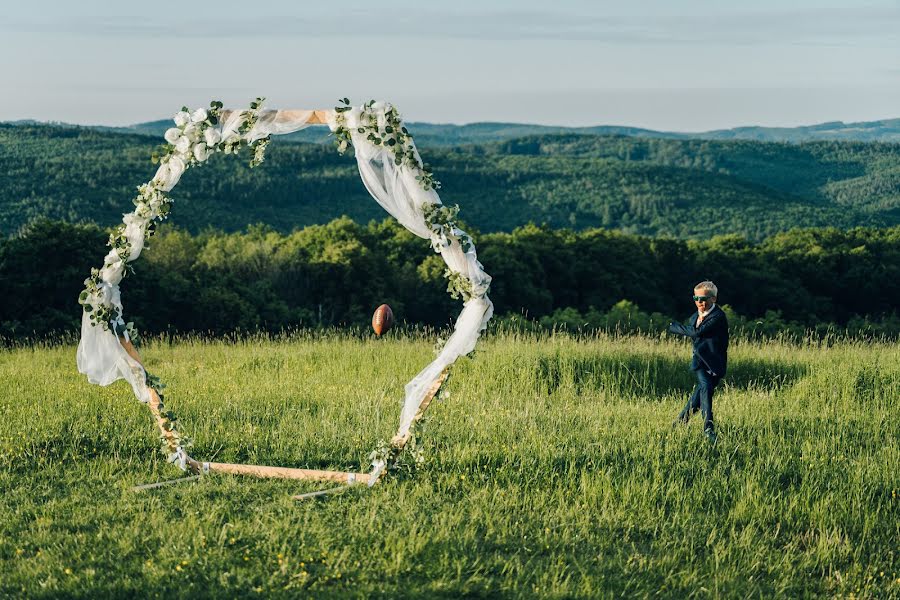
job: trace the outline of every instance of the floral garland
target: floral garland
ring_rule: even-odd
[[[214,153],[237,154],[245,147],[252,150],[251,169],[263,162],[270,136],[251,141],[247,136],[257,121],[265,98],[257,98],[238,118],[239,127],[224,138],[217,127],[222,116],[223,102],[213,100],[208,109],[201,108],[191,111],[185,106],[174,117],[175,127],[169,128],[164,135],[166,142],[151,157],[153,163],[161,166],[151,181],[138,187],[138,194],[133,201],[135,208],[111,234],[107,244],[112,248],[105,258],[103,268],[93,268],[78,301],[89,316],[91,326],[100,326],[138,346],[140,339],[133,322],[124,322],[118,296],[118,283],[133,269],[129,263],[138,258],[145,244],[155,233],[157,224],[166,219],[170,212],[173,199],[166,194],[188,168],[201,165]],[[164,450],[170,462],[177,462],[184,470],[186,455],[183,449],[191,443],[177,431],[177,416],[170,410],[164,410],[162,390],[165,386],[158,378],[145,371],[145,385],[156,392],[160,400],[157,408],[159,425],[168,435],[162,434]]]
[[[368,133],[367,140],[375,146],[385,147],[393,153],[395,165],[403,165],[417,172],[416,178],[426,190],[441,188],[440,182],[435,180],[429,165],[422,162],[414,145],[412,136],[402,122],[399,112],[390,103],[378,108],[375,100],[371,100],[363,105],[357,133]],[[348,98],[343,98],[335,109],[337,126],[334,132],[338,151],[341,155],[353,144],[344,113],[353,108]]]
[[[441,185],[434,177],[430,167],[421,160],[411,136],[402,122],[399,112],[392,105],[378,103],[373,100],[361,106],[355,133],[365,134],[366,141],[374,146],[384,148],[392,153],[395,167],[403,167],[415,173],[415,179],[426,192],[439,189]],[[432,249],[439,253],[451,247],[454,242],[458,243],[463,253],[470,254],[474,261],[475,250],[472,238],[458,226],[456,219],[459,212],[459,205],[448,207],[439,202],[424,202],[422,206],[422,217],[430,232]],[[413,421],[408,440],[405,444],[388,443],[382,440],[369,456],[373,467],[373,475],[377,475],[385,469],[412,468],[421,464],[424,460],[421,447],[416,443],[424,425],[419,421]],[[461,297],[466,303],[475,298],[484,299],[489,291],[490,279],[476,283],[463,274],[448,267],[443,271],[448,283],[447,290],[454,299]],[[333,131],[338,152],[344,154],[353,144],[353,133],[345,114],[354,109],[348,98],[343,98],[334,110],[335,114]],[[446,397],[446,379],[437,393]]]
[[[161,165],[155,177],[149,182],[138,187],[138,195],[133,201],[136,208],[133,212],[124,216],[123,221],[109,237],[108,245],[112,248],[105,258],[103,269],[92,269],[79,298],[93,325],[98,325],[119,335],[134,327],[132,322],[127,324],[122,320],[121,310],[114,306],[111,287],[118,284],[131,268],[127,263],[136,260],[143,248],[144,242],[154,235],[157,223],[167,219],[173,200],[165,194],[172,186],[166,186],[167,179],[180,177],[184,171],[207,161],[209,156],[217,152],[237,155],[244,146],[255,151],[249,166],[254,167],[263,162],[265,150],[270,140],[270,135],[256,141],[247,141],[246,135],[256,123],[264,98],[258,98],[250,104],[250,109],[241,113],[241,126],[224,140],[216,126],[219,122],[223,105],[221,101],[211,101],[209,110],[201,108],[191,112],[185,107],[173,117],[176,126],[167,130],[164,135],[167,143],[152,155],[152,161]]]
[[[375,146],[386,148],[394,154],[394,164],[413,170],[416,174],[415,178],[426,191],[440,189],[441,185],[434,177],[429,165],[423,163],[415,147],[412,136],[404,125],[397,109],[389,104],[380,105],[373,99],[362,106],[357,133],[366,134],[366,139]],[[448,247],[455,241],[459,242],[464,254],[475,249],[472,238],[458,226],[456,219],[460,209],[458,205],[449,207],[439,203],[430,202],[423,205],[423,218],[431,231],[432,248],[436,252]],[[448,282],[447,290],[453,299],[462,298],[465,302],[475,297],[484,297],[490,289],[484,285],[476,292],[472,282],[463,275],[448,268],[443,273]],[[345,113],[353,109],[349,99],[344,97],[334,109],[336,126],[334,134],[338,152],[344,154],[352,145],[352,137]]]
[[[208,109],[201,108],[191,111],[185,106],[174,117],[175,126],[164,133],[165,142],[152,156],[152,162],[161,165],[152,180],[138,187],[138,194],[133,201],[135,208],[111,234],[108,243],[111,249],[104,259],[103,268],[93,268],[78,298],[92,326],[99,326],[139,346],[140,337],[133,323],[123,321],[118,285],[132,268],[130,263],[138,258],[146,243],[155,233],[157,224],[168,217],[174,200],[167,195],[188,168],[202,165],[214,153],[237,154],[245,147],[254,152],[249,164],[253,168],[263,162],[270,135],[255,140],[249,135],[258,121],[264,98],[257,98],[248,109],[237,114],[236,130],[222,132],[218,126],[222,116],[223,102],[212,101]],[[436,190],[441,187],[428,165],[422,162],[412,138],[395,107],[372,100],[361,107],[357,133],[366,134],[366,140],[374,146],[388,149],[394,157],[394,164],[411,170],[425,191]],[[472,238],[456,224],[459,206],[447,207],[437,202],[426,202],[422,207],[424,220],[431,232],[431,246],[437,253],[458,241],[464,253],[475,252]],[[155,392],[159,399],[156,409],[164,450],[169,460],[185,470],[187,457],[184,450],[191,442],[177,431],[178,416],[163,406],[163,382],[145,370],[145,386]],[[448,268],[444,274],[448,281],[448,291],[453,298],[485,298],[490,282],[476,285],[465,276]],[[345,114],[353,108],[346,97],[334,110],[333,133],[338,152],[342,154],[353,145]],[[396,465],[401,453],[399,449],[381,442],[369,458]],[[421,462],[421,450],[416,447],[415,438],[422,425],[416,425],[412,433],[409,449],[415,463]]]

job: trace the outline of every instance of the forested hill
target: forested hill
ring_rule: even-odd
[[[713,234],[736,233],[755,239],[797,226],[888,226],[900,224],[900,144],[818,142],[797,144],[656,139],[565,134],[525,137],[503,142],[422,150],[441,183],[444,203],[458,203],[468,224],[481,231],[508,231],[529,222],[580,229],[600,226],[636,233],[700,238]],[[136,186],[148,180],[156,170],[148,159],[160,138],[66,126],[0,124],[0,232],[8,235],[38,216],[112,226],[131,208]],[[264,165],[252,170],[246,166],[247,158],[216,156],[208,164],[188,172],[174,192],[174,222],[194,232],[210,227],[232,231],[260,221],[285,231],[347,215],[362,223],[385,215],[362,187],[352,156],[339,156],[331,145],[274,142]]]
[[[532,135],[578,134],[583,135],[620,135],[645,138],[722,140],[743,140],[798,143],[813,141],[853,141],[893,143],[900,142],[900,119],[887,119],[877,121],[846,123],[839,121],[806,126],[790,127],[775,127],[751,126],[692,133],[660,131],[628,126],[606,125],[583,127],[574,127],[511,123],[482,122],[462,125],[416,122],[407,124],[415,134],[419,145],[423,147],[444,146],[502,141]],[[172,120],[161,120],[117,128],[97,128],[128,133],[142,133],[162,137],[165,130],[172,126]],[[320,128],[310,128],[286,136],[295,141],[320,142],[326,138],[327,132]]]

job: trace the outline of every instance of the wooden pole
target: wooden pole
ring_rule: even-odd
[[[157,424],[163,439],[164,437],[170,447],[176,447],[179,445],[175,432],[164,427],[165,419],[163,419],[160,409],[162,402],[156,390],[148,388],[150,399],[148,406]],[[123,337],[118,337],[119,342],[129,355],[144,368],[141,358],[137,350],[131,342]],[[187,457],[187,465],[190,471],[195,474],[201,474],[201,463],[192,458],[185,453]]]
[[[319,124],[328,125],[328,118],[333,111],[332,110],[322,109],[311,110],[307,109],[290,109],[288,110],[278,110],[279,114],[284,116],[291,121],[296,121],[300,119],[307,113],[311,113],[306,122],[308,125],[315,125]],[[235,112],[240,112],[233,109],[225,109],[222,113],[223,122],[229,116]]]
[[[225,473],[239,475],[248,475],[263,478],[277,478],[337,482],[352,484],[357,483],[368,483],[370,474],[360,473],[290,468],[266,466],[221,463],[203,463],[203,468],[209,472]]]
[[[327,110],[315,110],[313,116],[306,122],[309,124],[328,124],[328,114],[333,111]]]

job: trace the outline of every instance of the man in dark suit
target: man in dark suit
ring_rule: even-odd
[[[697,377],[697,383],[686,405],[676,420],[676,424],[687,423],[691,415],[699,410],[703,412],[704,424],[704,431],[709,440],[715,444],[716,436],[713,420],[712,401],[715,387],[726,373],[728,340],[728,327],[726,315],[716,304],[717,296],[717,288],[712,281],[704,281],[695,286],[693,299],[698,312],[691,317],[689,326],[678,323],[670,323],[668,331],[688,337],[693,341],[693,353],[690,367]]]

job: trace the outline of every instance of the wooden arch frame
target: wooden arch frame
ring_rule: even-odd
[[[134,489],[147,489],[179,481],[191,480],[208,473],[222,473],[253,476],[263,478],[276,478],[338,483],[348,486],[358,484],[374,485],[383,477],[387,469],[381,469],[377,472],[364,473],[340,471],[318,470],[246,464],[206,462],[196,460],[185,453],[187,469],[193,475],[186,478],[134,487]],[[439,391],[449,375],[450,366],[447,366],[432,383],[420,402],[410,425],[403,435],[400,431],[391,439],[388,462],[394,461],[412,437],[413,425],[419,421]],[[178,443],[175,439],[176,433],[165,427],[166,421],[161,412],[162,401],[157,392],[152,387],[148,389],[149,399],[148,406],[164,439]],[[309,113],[306,125],[327,125],[333,110],[288,110],[280,112],[299,117],[304,114]],[[118,342],[131,358],[144,368],[143,362],[137,349],[131,341],[123,336],[117,336]],[[301,499],[335,490],[291,496],[295,499]]]

